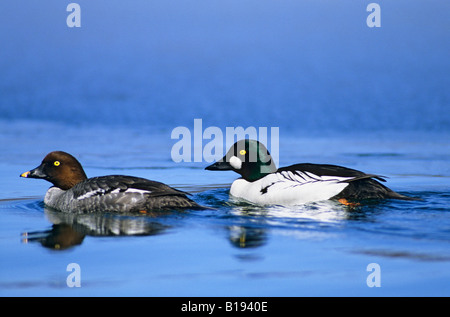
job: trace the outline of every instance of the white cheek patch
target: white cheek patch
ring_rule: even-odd
[[[235,156],[232,156],[229,161],[230,164],[233,168],[238,170],[241,169],[242,165],[242,160]]]

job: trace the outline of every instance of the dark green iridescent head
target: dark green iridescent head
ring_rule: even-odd
[[[236,142],[222,159],[204,169],[209,170],[232,170],[240,174],[246,181],[254,181],[259,179],[268,174],[275,172],[277,169],[270,154],[265,146],[257,140],[246,139]]]

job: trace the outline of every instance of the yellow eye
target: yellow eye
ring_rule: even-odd
[[[59,166],[60,164],[60,162],[59,161],[55,161],[54,164],[54,166]]]
[[[247,153],[246,150],[242,150],[238,153],[240,153],[240,155],[245,155]]]

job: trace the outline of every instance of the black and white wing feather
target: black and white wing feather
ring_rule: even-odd
[[[278,171],[282,173],[287,171],[291,171],[298,175],[308,175],[311,179],[322,180],[338,180],[339,182],[349,184],[340,193],[333,197],[337,199],[341,198],[358,200],[363,199],[384,199],[388,198],[408,200],[416,200],[413,198],[399,194],[380,183],[386,181],[384,176],[373,174],[367,174],[357,170],[335,165],[323,164],[314,164],[306,163],[304,164],[298,164],[278,169]]]
[[[187,193],[173,188],[162,183],[137,177],[117,175],[94,177],[89,179],[74,186],[71,190],[73,195],[72,199],[73,203],[77,205],[79,209],[86,209],[90,211],[94,211],[97,209],[124,212],[146,211],[154,209],[183,208],[199,208],[200,206],[187,197]]]

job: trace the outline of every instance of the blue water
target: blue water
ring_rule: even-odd
[[[450,296],[450,175],[449,8],[448,1],[380,1],[382,28],[367,28],[365,1],[178,1],[78,1],[81,7],[81,28],[67,28],[66,2],[5,1],[0,2],[0,165],[0,295],[9,296]],[[236,173],[204,171],[207,161],[173,162],[171,131],[181,125],[193,130],[195,118],[202,119],[203,129],[210,127],[271,127],[279,127],[279,162],[281,166],[302,162],[338,164],[389,177],[387,186],[404,194],[419,197],[423,201],[385,201],[351,209],[328,202],[292,208],[257,207],[229,201],[228,188]],[[52,150],[64,150],[78,157],[89,176],[127,174],[158,180],[191,193],[194,200],[215,209],[139,217],[110,215],[68,216],[45,209],[42,198],[49,184],[44,181],[19,178],[19,174],[34,167]],[[81,287],[67,287],[67,264],[78,263],[81,269]],[[369,287],[366,282],[370,262],[380,266],[381,287]]]

